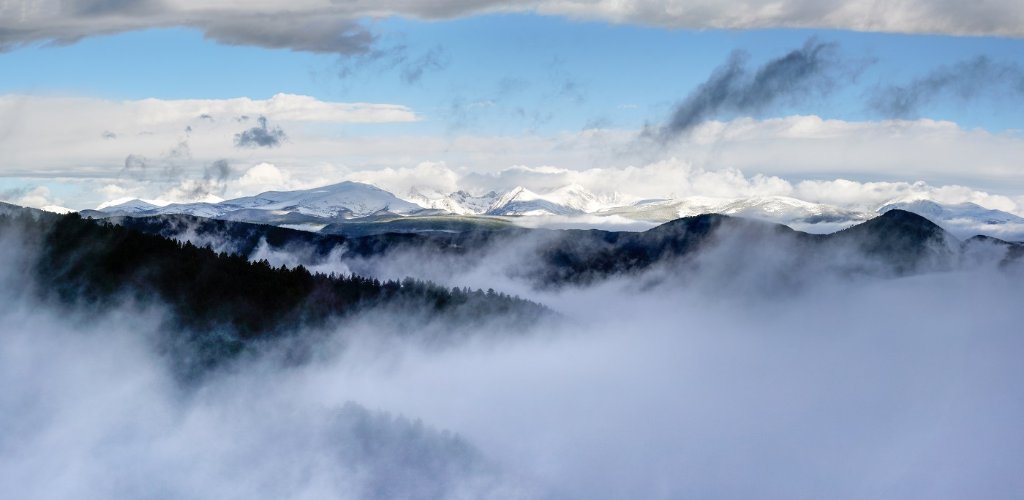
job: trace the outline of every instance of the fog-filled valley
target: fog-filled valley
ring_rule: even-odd
[[[1024,268],[1019,245],[988,238],[957,240],[922,218],[897,211],[831,236],[808,235],[766,223],[712,216],[681,219],[642,233],[523,231],[345,238],[197,218],[92,220],[25,211],[0,223],[2,297],[0,359],[0,488],[24,498],[752,498],[1007,498],[1024,488],[1017,466],[1024,457],[1021,313]],[[340,299],[355,284],[363,288],[356,300]],[[161,284],[171,275],[183,290]]]
[[[0,500],[215,499],[391,500],[1020,499],[1024,490],[1024,2],[733,0],[336,1],[332,0],[2,0],[0,4],[0,359]]]

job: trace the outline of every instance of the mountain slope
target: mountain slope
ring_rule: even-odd
[[[1012,240],[1024,241],[1024,218],[1007,212],[985,208],[973,203],[965,203],[953,205],[944,205],[928,200],[916,200],[887,204],[880,208],[877,212],[882,213],[897,209],[915,213],[929,219],[960,238],[964,238],[978,234],[984,234]]]
[[[312,189],[292,191],[270,191],[251,196],[228,200],[217,203],[200,203],[174,204],[158,207],[139,200],[132,200],[122,204],[106,207],[98,211],[108,215],[153,215],[182,214],[206,217],[233,217],[237,219],[244,214],[245,220],[252,222],[271,222],[287,216],[304,220],[337,219],[368,216],[383,212],[398,214],[406,214],[424,210],[421,206],[401,199],[386,191],[367,184],[352,182],[344,182]]]
[[[717,207],[714,212],[728,215],[755,218],[783,224],[800,223],[808,224],[827,223],[858,223],[870,219],[874,215],[849,210],[845,210],[825,204],[807,202],[795,198],[783,196],[769,196],[742,199]]]
[[[917,200],[913,201],[892,203],[879,208],[879,213],[884,213],[896,209],[912,212],[935,221],[950,221],[960,219],[968,219],[979,223],[990,224],[1024,223],[1024,218],[1003,211],[985,208],[973,203],[964,203],[953,205],[943,205],[930,200]]]
[[[564,216],[581,215],[584,211],[569,204],[564,200],[557,197],[548,197],[531,191],[522,187],[516,187],[496,200],[488,209],[486,215],[523,216],[550,215],[560,215]]]
[[[542,306],[500,294],[445,288],[417,280],[382,281],[354,276],[338,277],[312,274],[300,266],[294,269],[274,268],[265,261],[250,262],[245,255],[223,253],[140,232],[121,226],[83,219],[76,214],[63,216],[23,214],[0,217],[0,236],[17,235],[16,241],[27,241],[25,247],[35,253],[29,265],[36,287],[45,298],[75,310],[92,311],[116,308],[127,302],[156,305],[167,310],[164,327],[171,345],[190,349],[183,358],[195,362],[186,371],[205,368],[242,350],[249,342],[327,325],[333,320],[366,309],[397,307],[406,313],[404,317],[444,317],[457,322],[485,322],[508,314],[520,321],[533,321],[546,313]]]
[[[540,193],[520,186],[502,194],[491,192],[478,196],[462,191],[447,194],[414,187],[402,198],[380,188],[356,182],[343,182],[318,188],[294,191],[271,191],[217,203],[188,203],[157,206],[141,200],[132,200],[116,205],[80,212],[85,216],[98,217],[182,214],[247,222],[272,224],[318,231],[329,225],[336,231],[349,223],[393,220],[395,216],[432,218],[430,223],[391,224],[390,230],[415,231],[441,221],[436,218],[447,215],[457,218],[439,225],[471,229],[458,217],[479,216],[499,218],[541,216],[555,219],[541,219],[539,225],[564,223],[567,217],[583,227],[604,225],[595,217],[616,217],[648,223],[662,223],[684,217],[713,213],[763,220],[818,234],[831,233],[863,222],[893,209],[901,209],[924,216],[962,239],[979,233],[1010,240],[1024,240],[1024,218],[1003,211],[987,209],[974,204],[944,205],[925,200],[891,203],[871,212],[846,209],[785,196],[760,196],[741,198],[722,198],[691,196],[679,199],[650,199],[633,202],[618,194],[596,195],[576,183]],[[378,230],[367,226],[347,226],[364,234]]]
[[[849,229],[828,235],[810,234],[769,222],[715,214],[684,217],[642,232],[587,230],[558,230],[511,228],[494,230],[477,226],[438,231],[377,233],[319,234],[249,224],[190,218],[186,220],[161,217],[114,219],[132,227],[166,236],[185,235],[200,244],[204,241],[236,241],[239,245],[231,249],[249,256],[262,243],[285,252],[295,252],[302,247],[322,257],[342,248],[337,258],[344,262],[381,261],[391,255],[424,257],[415,260],[455,262],[454,273],[477,265],[503,266],[504,272],[542,286],[591,283],[622,275],[658,269],[674,269],[667,277],[689,268],[718,269],[718,280],[735,280],[744,273],[758,273],[764,287],[797,279],[811,280],[831,274],[849,275],[897,276],[953,269],[970,259],[996,264],[1012,261],[1023,246],[992,238],[962,243],[929,220],[906,211],[894,210]],[[417,218],[400,218],[402,224]]]
[[[785,224],[798,229],[821,233],[832,232],[872,218],[877,214],[842,209],[824,204],[807,202],[791,197],[777,196],[754,197],[734,199],[694,196],[681,199],[667,199],[645,200],[629,205],[609,208],[599,211],[598,215],[616,215],[636,220],[659,222],[665,222],[679,218],[712,213],[757,219],[780,224]]]
[[[830,235],[826,241],[834,248],[854,249],[875,262],[884,263],[897,273],[902,274],[926,270],[947,270],[952,268],[957,261],[960,242],[938,225],[917,214],[897,209],[893,209],[867,222]]]
[[[122,202],[103,206],[96,210],[113,215],[135,215],[154,211],[160,208],[159,206],[139,199],[133,199]]]
[[[336,184],[312,189],[293,191],[275,191],[265,192],[254,196],[228,200],[219,204],[225,207],[232,207],[273,211],[288,211],[325,218],[344,217],[363,217],[383,211],[400,214],[421,210],[423,207],[400,199],[389,192],[371,185],[347,181]]]
[[[415,203],[431,209],[441,210],[456,215],[480,215],[485,213],[495,202],[501,196],[497,193],[492,191],[480,196],[475,196],[465,191],[458,191],[449,194],[435,193],[425,193],[417,189],[412,189],[405,198]]]

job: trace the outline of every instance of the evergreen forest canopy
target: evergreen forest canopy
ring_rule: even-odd
[[[0,216],[0,236],[15,236],[29,250],[25,264],[35,292],[44,300],[74,311],[107,311],[126,303],[161,306],[167,310],[161,330],[171,335],[171,344],[189,346],[188,358],[205,367],[240,352],[247,343],[320,327],[362,311],[378,308],[402,313],[395,317],[411,318],[406,326],[440,317],[461,324],[481,324],[497,319],[530,323],[550,313],[544,306],[499,292],[445,287],[411,278],[384,281],[353,275],[342,276],[312,273],[303,267],[273,267],[265,260],[249,261],[245,255],[221,252],[141,232],[107,222],[84,219],[77,214],[59,215],[25,211],[18,214]]]

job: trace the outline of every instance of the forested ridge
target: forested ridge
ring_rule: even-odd
[[[445,317],[465,323],[480,322],[504,315],[516,320],[533,321],[548,311],[538,304],[496,292],[443,287],[432,283],[410,279],[386,281],[362,277],[315,274],[303,268],[272,267],[266,260],[251,262],[243,255],[222,253],[154,235],[144,234],[120,225],[83,218],[77,215],[24,214],[0,217],[0,231],[19,235],[31,252],[30,273],[40,297],[64,307],[84,307],[105,311],[127,302],[158,305],[167,308],[165,330],[205,342],[221,338],[216,350],[233,352],[242,348],[246,341],[279,335],[303,328],[323,326],[330,321],[373,307],[383,307],[413,317]]]
[[[573,229],[565,230],[535,229],[470,230],[465,232],[387,233],[353,237],[309,232],[263,225],[186,216],[117,217],[110,220],[146,233],[175,237],[213,237],[247,255],[263,243],[275,249],[306,248],[323,257],[335,248],[344,248],[343,257],[357,259],[412,251],[433,255],[455,256],[471,265],[483,265],[494,249],[515,248],[522,263],[508,273],[541,288],[591,284],[616,276],[628,275],[668,264],[685,263],[716,247],[749,248],[753,256],[778,250],[788,254],[790,263],[804,269],[810,265],[849,275],[899,276],[958,267],[967,249],[982,243],[1007,249],[1004,265],[1022,259],[1024,245],[987,237],[974,237],[961,242],[937,225],[914,213],[894,209],[873,219],[833,234],[808,234],[779,224],[717,214],[705,214],[677,219],[642,232]]]

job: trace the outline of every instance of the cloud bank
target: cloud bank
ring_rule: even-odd
[[[656,0],[625,2],[610,0],[539,0],[512,2],[505,0],[447,0],[426,3],[391,0],[369,3],[318,0],[241,2],[237,0],[198,1],[194,0],[125,2],[98,0],[13,0],[0,4],[0,50],[36,42],[67,44],[91,36],[160,27],[184,26],[201,30],[206,37],[222,43],[346,55],[370,52],[378,39],[360,19],[394,15],[422,19],[449,19],[489,13],[531,13],[675,28],[704,29],[829,28],[862,31],[1024,37],[1024,7],[1014,0],[996,0],[967,6],[955,2],[919,0],[897,0],[881,6],[871,1],[738,0],[729,2]]]
[[[32,189],[44,185],[61,196],[47,199],[77,209],[92,208],[104,202],[127,197],[195,202],[183,194],[196,193],[195,183],[205,184],[207,166],[224,159],[233,172],[212,191],[227,197],[250,195],[264,190],[308,188],[349,179],[370,182],[404,196],[413,188],[446,193],[462,188],[479,194],[492,190],[508,190],[520,185],[539,192],[576,183],[598,193],[618,193],[638,198],[660,198],[692,195],[732,197],[761,194],[801,195],[797,188],[804,180],[819,183],[840,179],[874,188],[853,190],[845,197],[835,189],[836,205],[881,203],[890,185],[958,186],[956,191],[990,194],[988,202],[972,194],[961,200],[1019,213],[1024,182],[1019,174],[1019,159],[1024,152],[1024,136],[1014,131],[994,133],[933,120],[846,121],[799,115],[765,119],[743,118],[704,121],[656,151],[635,148],[639,130],[601,128],[541,135],[477,135],[467,132],[449,137],[402,132],[403,124],[421,118],[413,109],[392,105],[329,103],[306,97],[278,95],[271,99],[113,101],[87,98],[0,96],[0,117],[9,128],[0,138],[0,176],[10,179],[5,189]],[[236,133],[254,126],[260,116],[287,131],[288,140],[275,147],[236,148]],[[352,126],[376,127],[394,121],[387,135]],[[692,179],[693,172],[708,173]]]

